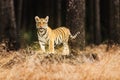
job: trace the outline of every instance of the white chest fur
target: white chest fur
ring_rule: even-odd
[[[41,31],[43,32],[39,31],[37,32],[38,38],[38,40],[41,42],[46,44],[48,41],[48,35],[47,31]]]

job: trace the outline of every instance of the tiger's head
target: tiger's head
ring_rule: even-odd
[[[40,18],[37,16],[35,16],[36,28],[39,29],[44,29],[48,27],[48,24],[49,16],[47,16],[44,18]]]

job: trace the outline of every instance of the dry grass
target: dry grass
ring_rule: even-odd
[[[106,49],[107,45],[98,45],[100,46],[85,47],[87,48],[83,51],[76,51],[72,50],[72,54],[71,54],[67,56],[58,55],[40,54],[37,52],[31,49],[27,49],[27,50],[22,49],[16,52],[14,51],[10,51],[8,52],[3,49],[0,49],[1,50],[0,59],[0,80],[120,80],[120,46],[113,45],[107,52]]]

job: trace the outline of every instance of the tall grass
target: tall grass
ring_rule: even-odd
[[[101,46],[96,46],[92,48],[91,47],[87,47],[85,51],[78,51],[79,55],[75,56],[76,59],[74,59],[68,56],[66,57],[57,56],[57,60],[54,56],[56,55],[49,56],[38,54],[37,52],[33,51],[26,52],[25,50],[21,50],[17,52],[10,52],[12,53],[8,55],[10,56],[4,57],[7,59],[5,63],[5,60],[3,61],[3,57],[0,56],[0,62],[1,66],[3,64],[2,62],[4,62],[4,64],[0,69],[0,80],[120,80],[120,48],[119,46],[115,46],[111,47],[107,52],[106,49],[106,45],[99,45]],[[87,56],[82,56],[81,58],[80,54],[97,54],[97,55],[99,59],[97,60],[92,60]],[[11,63],[14,63],[11,67],[9,66],[10,64],[9,60],[13,60],[13,62],[11,61]],[[80,61],[78,60],[82,60],[82,62]],[[58,58],[61,57],[60,59]],[[11,56],[13,57],[10,57]],[[9,67],[6,67],[7,66]]]

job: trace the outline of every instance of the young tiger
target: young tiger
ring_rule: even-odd
[[[69,36],[71,39],[75,39],[78,34],[80,34],[80,32],[77,32],[73,37],[71,34],[69,29],[64,27],[60,27],[56,29],[53,29],[53,30],[48,26],[48,22],[49,18],[47,15],[46,18],[40,18],[37,16],[35,16],[35,19],[37,31],[38,38],[40,46],[43,52],[45,52],[45,44],[48,44],[49,48],[49,53],[54,53],[54,45],[56,45],[62,43],[63,43],[63,53],[64,55],[68,55],[69,53],[69,48],[68,44]]]

